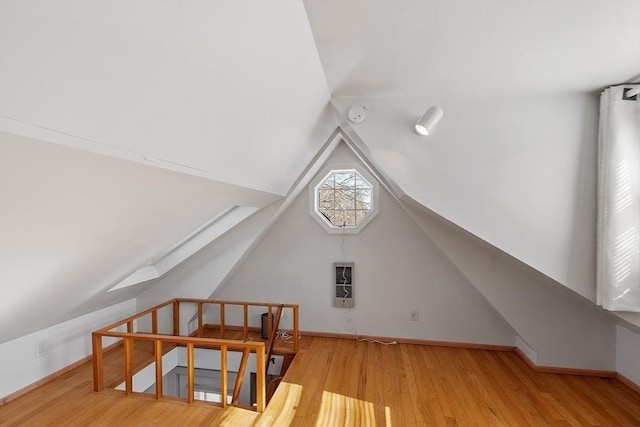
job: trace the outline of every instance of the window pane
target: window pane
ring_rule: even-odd
[[[370,210],[371,208],[371,190],[361,190],[357,193],[356,198],[355,209]]]
[[[366,181],[354,170],[330,173],[327,177],[317,188],[316,199],[317,212],[335,227],[355,227],[367,216],[372,207],[372,201],[373,191],[371,185]]]
[[[358,175],[357,174],[355,178],[356,180],[356,187],[360,189],[369,189],[371,188],[369,184]]]
[[[348,226],[354,226],[356,225],[355,218],[355,211],[353,210],[346,210],[345,212],[344,210],[345,216],[345,225]]]
[[[355,209],[355,196],[352,190],[335,190],[336,205],[336,209]]]
[[[333,179],[333,175],[329,177],[328,178],[328,179],[324,181],[323,182],[320,187],[322,189],[331,189],[335,188],[334,182]]]
[[[334,190],[330,190],[320,189],[318,192],[318,205],[321,210],[333,210],[334,204]]]
[[[336,173],[332,176],[334,176],[336,188],[345,188],[349,187],[353,188],[354,182],[354,180],[353,173],[345,173],[339,172],[341,173]]]
[[[336,225],[335,220],[334,210],[321,210],[320,212],[321,216],[322,216],[326,219],[331,223],[335,225]]]
[[[369,211],[358,210],[356,211],[355,212],[355,224],[359,224],[366,216],[368,212]]]

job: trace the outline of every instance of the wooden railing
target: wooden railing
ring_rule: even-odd
[[[101,391],[104,387],[103,338],[108,337],[124,340],[125,393],[129,395],[133,393],[133,356],[134,340],[153,342],[155,368],[156,400],[163,397],[163,377],[162,360],[164,344],[170,344],[187,347],[187,400],[190,404],[194,399],[195,372],[194,353],[195,348],[206,348],[220,350],[221,396],[221,407],[227,407],[228,368],[227,363],[227,351],[241,351],[242,355],[231,400],[231,405],[238,405],[240,391],[250,353],[256,354],[256,411],[263,412],[266,405],[266,376],[283,310],[289,308],[292,312],[292,352],[298,352],[298,306],[290,304],[262,303],[189,299],[174,299],[164,303],[96,331],[92,333],[94,390]],[[266,307],[269,336],[267,343],[250,340],[249,332],[257,328],[249,326],[249,307]],[[228,325],[226,321],[226,309],[230,306],[243,306],[242,340],[229,340],[224,338],[227,327],[236,329],[239,325]],[[205,325],[203,321],[205,305],[219,305],[219,338],[203,338]],[[195,314],[196,328],[191,334],[181,336],[181,304],[197,304],[197,310]],[[171,333],[163,334],[159,333],[159,313],[161,309],[172,306],[170,325]],[[150,320],[151,333],[135,331],[136,323],[141,320]],[[126,332],[114,330],[126,326]],[[274,317],[273,308],[278,308]]]

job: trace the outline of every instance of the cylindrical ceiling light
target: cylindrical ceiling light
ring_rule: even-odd
[[[416,122],[415,127],[415,131],[418,135],[425,136],[429,135],[432,132],[436,125],[443,116],[443,111],[441,107],[433,106],[428,109],[420,119]]]

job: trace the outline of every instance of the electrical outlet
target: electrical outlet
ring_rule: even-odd
[[[38,358],[45,356],[47,353],[47,345],[46,341],[42,340],[43,341],[37,341],[35,344],[35,357]]]
[[[415,308],[411,310],[410,316],[410,320],[413,321],[418,321],[419,319],[419,309],[417,308]]]

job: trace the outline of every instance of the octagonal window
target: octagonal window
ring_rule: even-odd
[[[356,232],[369,222],[377,212],[377,182],[354,168],[330,169],[316,184],[313,188],[313,209],[311,213],[328,232]]]

